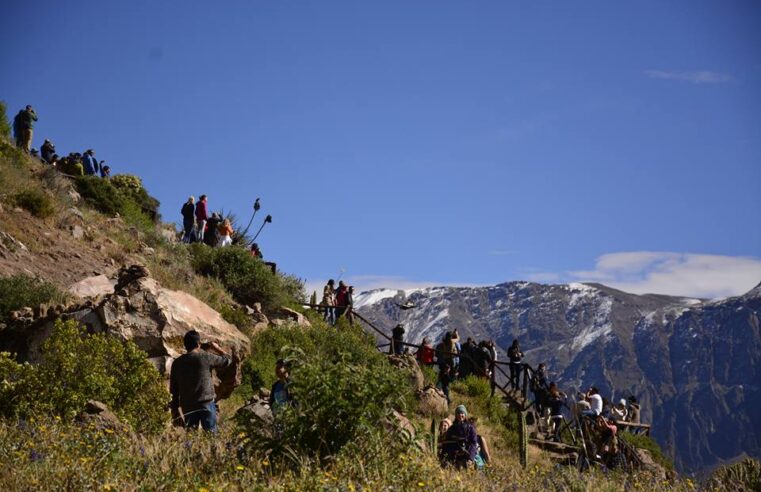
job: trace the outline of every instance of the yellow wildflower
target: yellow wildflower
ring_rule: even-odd
[[[241,471],[242,471],[246,468],[244,466],[239,464],[239,465],[236,466],[236,470]]]
[[[425,486],[425,482],[420,481],[420,482],[417,483],[418,487],[423,487]]]

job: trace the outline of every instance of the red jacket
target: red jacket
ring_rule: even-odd
[[[208,213],[206,201],[199,201],[196,205],[195,212],[195,216],[198,221],[203,221],[208,220]]]
[[[423,364],[433,364],[435,351],[433,347],[424,345],[416,352],[416,357],[419,362]]]

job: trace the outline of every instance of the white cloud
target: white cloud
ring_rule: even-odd
[[[636,294],[653,293],[708,298],[718,298],[743,294],[761,282],[761,258],[667,252],[648,252],[626,252],[606,254],[598,257],[594,270],[567,272],[566,276],[569,280],[601,282],[612,287]]]
[[[685,81],[695,84],[710,84],[725,83],[732,80],[731,75],[709,71],[701,71],[685,72],[673,71],[651,70],[647,70],[643,73],[651,78],[669,80]]]

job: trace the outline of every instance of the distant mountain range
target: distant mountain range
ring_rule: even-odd
[[[617,399],[635,395],[642,404],[642,421],[652,423],[652,435],[674,458],[679,470],[697,473],[744,456],[761,457],[761,284],[742,296],[714,301],[651,294],[634,295],[598,284],[545,285],[526,282],[510,282],[491,287],[469,288],[440,287],[402,291],[384,289],[364,292],[356,297],[355,306],[364,317],[388,329],[401,322],[406,326],[408,340],[417,343],[426,335],[436,342],[448,331],[458,328],[461,339],[495,339],[503,354],[514,338],[518,339],[529,364],[548,363],[552,377],[567,392],[596,385],[606,397]],[[415,309],[401,310],[398,305],[410,301],[416,305]]]

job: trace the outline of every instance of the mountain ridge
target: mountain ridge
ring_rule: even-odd
[[[500,348],[500,357],[504,359],[504,351],[514,338],[519,338],[529,363],[548,362],[554,379],[567,389],[579,389],[595,384],[607,395],[616,399],[634,394],[643,403],[643,420],[652,422],[654,437],[673,454],[679,469],[692,472],[709,468],[745,455],[761,456],[761,421],[752,417],[754,406],[761,405],[761,394],[753,383],[761,377],[761,339],[757,322],[761,314],[761,285],[740,296],[711,300],[656,294],[632,294],[597,283],[579,283],[547,285],[521,281],[513,281],[486,287],[441,287],[403,290],[385,289],[364,292],[357,296],[355,306],[366,317],[382,326],[405,323],[409,341],[419,342],[425,335],[437,341],[445,332],[457,328],[461,338],[494,339]],[[418,308],[402,311],[395,304],[411,300]],[[724,439],[725,434],[731,434],[738,439]],[[744,371],[731,370],[738,363]]]

